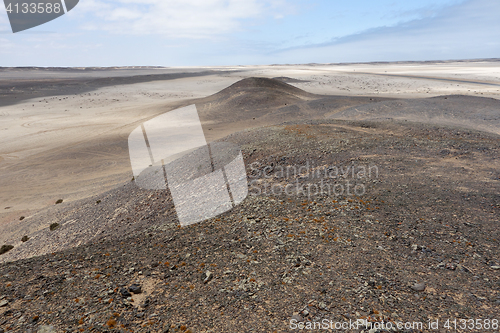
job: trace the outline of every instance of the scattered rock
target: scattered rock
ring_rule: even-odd
[[[25,216],[22,216],[18,219],[21,221],[25,219]]]
[[[2,245],[2,247],[0,249],[0,255],[5,253],[9,251],[15,247],[12,245]]]
[[[326,303],[322,302],[319,302],[318,307],[319,309],[323,310],[327,310],[327,306]]]
[[[494,265],[496,266],[491,266],[490,268],[494,270],[500,270],[500,266]]]
[[[57,223],[52,223],[49,228],[50,228],[51,231],[53,231],[59,228],[61,226]]]
[[[137,284],[134,284],[129,287],[129,291],[135,294],[139,294],[142,293],[142,288],[141,286]]]
[[[145,308],[149,306],[150,302],[149,296],[148,298],[147,298],[143,301],[145,302],[140,305],[142,308]]]
[[[457,269],[457,265],[456,265],[452,263],[447,263],[444,265],[444,269],[445,268],[449,270],[453,270],[453,271]]]
[[[404,190],[413,200],[421,195],[382,181],[373,191],[380,197],[372,202],[370,212],[378,216],[362,215],[368,203],[357,199],[322,197],[305,200],[278,196],[271,198],[250,197],[233,211],[201,225],[177,229],[174,204],[164,192],[133,192],[124,198],[109,196],[94,211],[78,210],[73,214],[47,218],[42,233],[57,241],[72,235],[79,225],[64,223],[70,219],[81,220],[84,214],[103,222],[113,216],[113,209],[124,205],[130,209],[111,224],[117,235],[126,234],[130,239],[98,238],[94,243],[84,243],[76,249],[4,264],[0,269],[0,289],[8,303],[0,312],[11,311],[0,316],[0,326],[25,333],[35,333],[41,325],[54,325],[59,332],[94,327],[98,331],[111,331],[109,326],[125,324],[129,330],[166,332],[161,327],[186,321],[185,305],[190,306],[189,317],[197,316],[200,320],[190,327],[194,331],[235,332],[239,323],[248,314],[257,314],[259,318],[251,324],[253,331],[270,332],[279,329],[279,318],[283,315],[301,322],[332,315],[334,320],[343,320],[341,314],[354,321],[363,317],[387,321],[386,317],[399,318],[393,311],[379,313],[375,308],[396,308],[402,321],[428,316],[453,317],[457,312],[471,317],[481,315],[492,318],[500,300],[494,293],[499,262],[494,259],[499,247],[492,243],[491,247],[466,247],[467,251],[477,250],[482,257],[466,258],[461,252],[466,241],[456,242],[457,232],[444,224],[456,220],[458,225],[464,217],[452,218],[455,208],[446,206],[456,193],[438,190],[429,197],[443,200],[437,207],[446,220],[437,223],[425,212],[416,218],[398,201]],[[453,295],[465,292],[462,301],[471,303],[462,307],[442,290],[434,293],[431,287],[447,285],[454,278],[461,283],[449,286]],[[2,258],[31,250],[33,241],[45,244],[32,233],[28,244],[17,247]],[[471,231],[470,239],[480,244],[484,227]],[[441,268],[426,277],[418,274],[431,265]],[[52,232],[45,228],[56,220],[64,227]],[[135,229],[121,229],[138,222],[145,215],[147,220]],[[293,165],[298,163],[284,154],[282,165]],[[210,321],[220,316],[234,316],[234,321]],[[351,238],[358,242],[358,251],[343,246],[352,243]],[[342,269],[337,269],[333,255],[343,259]],[[466,294],[469,290],[487,296],[488,300]],[[154,223],[165,223],[169,221],[162,229],[148,229]],[[268,301],[267,314],[261,313],[261,303]],[[467,265],[478,278],[471,278],[463,265]],[[232,311],[233,304],[242,310],[240,316]],[[141,270],[152,279],[146,279],[137,274]],[[484,199],[479,195],[473,198],[474,204]],[[252,223],[256,216],[261,216],[261,223]],[[179,329],[171,327],[169,332],[187,332]],[[394,190],[393,194],[384,191],[386,185]],[[97,199],[85,199],[93,207]],[[380,244],[387,252],[373,249]],[[331,218],[324,218],[326,211],[331,211]],[[294,287],[305,287],[304,294]],[[39,319],[29,322],[37,314],[41,315]],[[330,141],[328,145],[337,146],[337,141]],[[63,212],[61,204],[54,211]],[[397,231],[392,226],[401,221]],[[398,236],[388,243],[393,235],[387,229]],[[439,240],[433,235],[434,231],[439,232]],[[376,161],[382,163],[386,157]],[[81,296],[88,298],[84,303]]]
[[[23,236],[21,240],[23,242],[25,242],[29,240],[29,237],[27,236]]]
[[[414,291],[416,291],[421,292],[425,290],[426,288],[426,287],[425,283],[417,283],[415,284],[411,287]]]
[[[132,296],[129,291],[125,288],[121,288],[120,290],[120,294],[124,297],[126,297],[124,298],[130,297]]]
[[[56,329],[52,326],[51,326],[43,325],[45,326],[40,326],[37,332],[38,333],[57,333]]]
[[[416,244],[412,244],[414,245],[411,245],[412,251],[415,252],[422,250],[422,247]]]
[[[63,203],[63,199],[60,199],[56,201],[56,204],[60,204]]]
[[[204,284],[208,283],[213,277],[213,275],[210,271],[206,271],[204,280],[203,281]]]
[[[4,307],[8,305],[8,301],[7,300],[3,300],[1,301],[0,302],[0,307]]]

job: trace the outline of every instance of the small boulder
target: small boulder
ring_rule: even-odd
[[[12,245],[2,245],[2,247],[0,249],[0,255],[5,253],[13,249],[15,247]]]
[[[130,297],[132,296],[129,291],[125,288],[121,288],[120,290],[120,294],[125,298]]]
[[[210,271],[206,271],[204,280],[203,281],[204,284],[208,283],[213,277],[213,275]]]
[[[415,284],[411,287],[414,291],[421,292],[425,290],[426,288],[426,287],[425,283],[417,283]]]
[[[129,287],[129,291],[135,294],[139,294],[142,293],[142,288],[141,286],[137,284],[134,284]]]
[[[37,331],[37,333],[57,333],[56,329],[52,326],[44,325],[42,327],[41,325]]]

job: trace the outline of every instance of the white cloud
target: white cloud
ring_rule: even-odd
[[[7,13],[4,6],[1,3],[0,5],[0,31],[11,31],[11,28],[8,19]]]
[[[2,54],[12,53],[13,47],[14,49],[14,44],[9,40],[5,38],[1,38],[0,36],[0,46],[1,44],[0,50],[0,54],[4,53]],[[0,67],[3,66],[1,62],[0,63]]]
[[[318,45],[307,45],[291,49],[279,51],[278,54],[282,56],[283,62],[299,63],[304,62],[352,62],[375,61],[420,60],[464,59],[497,57],[500,53],[500,46],[497,42],[500,38],[500,21],[498,15],[500,11],[500,0],[469,0],[461,4],[450,6],[423,18],[399,24],[392,27],[382,27],[366,31],[358,34],[342,37],[331,42]]]
[[[170,38],[208,38],[232,33],[243,28],[243,21],[252,20],[261,20],[267,18],[280,18],[289,13],[290,7],[285,0],[185,0],[181,1],[175,0],[118,0],[114,1],[96,0],[81,1],[74,15],[85,14],[86,28],[128,34],[160,34]],[[89,22],[89,14],[94,17]]]

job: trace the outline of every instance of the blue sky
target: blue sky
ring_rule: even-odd
[[[0,8],[0,66],[197,66],[355,62],[462,59],[500,57],[500,0],[422,0],[418,1],[370,0],[187,0],[80,0],[79,5],[66,15],[51,22],[24,32],[12,34],[4,7]]]

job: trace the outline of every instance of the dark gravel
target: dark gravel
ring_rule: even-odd
[[[34,252],[37,239],[45,245],[60,239],[64,246],[44,255],[5,263],[0,266],[0,298],[8,303],[0,309],[0,328],[12,332],[34,332],[43,325],[51,325],[60,332],[290,332],[290,320],[317,321],[327,318],[337,322],[363,318],[372,321],[422,321],[461,318],[500,319],[499,240],[498,225],[500,214],[499,136],[455,128],[442,128],[414,124],[331,121],[287,124],[238,133],[224,139],[242,147],[250,181],[260,181],[259,189],[276,185],[316,183],[318,179],[300,175],[284,178],[275,177],[279,167],[312,165],[319,171],[323,167],[378,166],[378,177],[352,179],[353,183],[365,185],[366,193],[362,195],[284,195],[271,193],[251,196],[233,210],[213,219],[184,228],[178,228],[169,192],[149,192],[138,189],[131,183],[116,190],[74,205],[63,202],[56,210],[61,222],[75,220],[79,223],[61,223],[59,230],[38,232],[2,258],[14,258]],[[67,237],[86,240],[76,248],[74,241],[63,243]],[[343,185],[350,177],[331,178]]]

